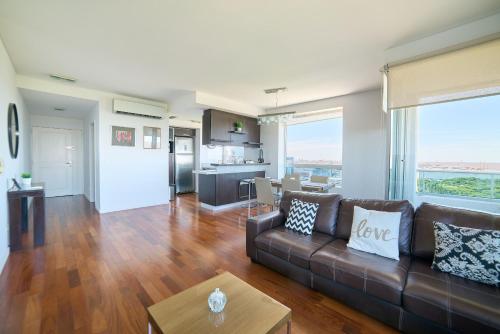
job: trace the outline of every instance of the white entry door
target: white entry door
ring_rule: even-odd
[[[33,182],[43,182],[45,185],[45,193],[47,197],[73,195],[74,191],[73,187],[74,181],[74,160],[78,158],[76,153],[74,130],[36,127],[33,127],[32,148],[33,178]]]

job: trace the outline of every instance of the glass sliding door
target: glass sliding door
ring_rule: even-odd
[[[500,213],[500,95],[490,96],[393,110],[391,114],[392,136],[390,170],[389,195],[390,199],[408,199],[416,206],[423,202],[428,202],[489,212]]]
[[[389,198],[396,200],[407,199],[411,201],[415,192],[416,181],[415,178],[416,154],[416,130],[417,124],[415,108],[403,108],[391,111],[391,133],[392,131],[391,142],[390,170],[389,181]]]

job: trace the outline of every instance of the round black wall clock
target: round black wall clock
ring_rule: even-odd
[[[13,159],[17,158],[19,146],[19,123],[17,109],[16,105],[10,102],[8,110],[8,138],[9,144],[10,154]]]

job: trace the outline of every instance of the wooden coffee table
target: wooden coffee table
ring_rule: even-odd
[[[285,306],[228,272],[225,272],[166,299],[148,308],[149,334],[154,330],[158,333],[243,333],[273,333],[287,324],[287,333],[291,333],[291,309]],[[224,310],[220,313],[212,313],[209,309],[207,300],[209,295],[215,288],[220,288],[226,295],[228,300]]]

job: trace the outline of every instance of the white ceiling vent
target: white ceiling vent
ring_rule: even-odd
[[[157,119],[162,119],[168,115],[165,108],[157,106],[127,101],[123,100],[115,99],[113,101],[113,112],[119,114],[141,117]]]

